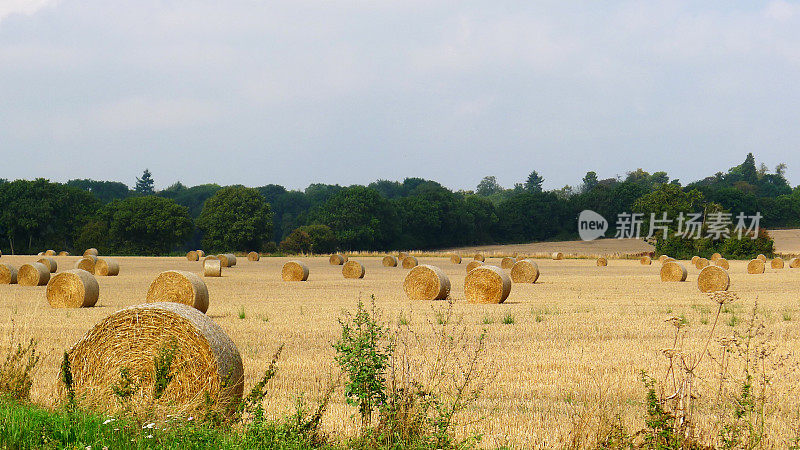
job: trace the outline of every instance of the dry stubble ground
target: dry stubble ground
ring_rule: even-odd
[[[600,413],[618,414],[631,429],[642,427],[644,389],[640,380],[641,369],[661,377],[666,367],[661,350],[670,346],[673,329],[664,319],[683,314],[690,324],[690,336],[699,336],[712,325],[701,323],[716,306],[696,289],[697,270],[690,264],[688,283],[661,283],[658,263],[645,267],[632,260],[610,260],[608,267],[596,267],[594,260],[538,261],[542,276],[535,285],[514,285],[510,297],[503,305],[476,305],[464,303],[465,264],[455,265],[445,258],[421,258],[420,263],[438,265],[450,276],[456,312],[477,336],[484,328],[488,331],[488,356],[496,375],[476,407],[467,412],[468,431],[482,433],[485,448],[508,444],[518,448],[555,447],[564,442],[581,414],[592,423]],[[402,312],[422,333],[444,302],[411,302],[402,295],[402,283],[407,270],[383,267],[379,257],[358,258],[366,267],[365,279],[344,280],[340,266],[330,266],[324,257],[306,259],[311,271],[308,282],[281,282],[280,266],[290,258],[266,258],[254,263],[242,258],[236,267],[224,270],[223,278],[205,278],[210,294],[209,314],[231,337],[244,357],[246,390],[264,370],[277,346],[286,342],[277,377],[272,381],[267,407],[277,415],[290,411],[299,395],[312,402],[318,399],[334,372],[332,343],[341,331],[336,318],[373,294],[385,318],[395,322]],[[38,339],[46,355],[33,388],[33,400],[43,404],[56,404],[56,384],[61,354],[97,322],[118,309],[143,302],[150,282],[163,270],[174,269],[201,272],[201,263],[178,258],[118,257],[121,269],[119,277],[98,277],[101,293],[96,307],[78,310],[50,309],[43,287],[0,286],[0,336],[7,337],[13,320],[19,330]],[[798,362],[800,269],[767,270],[764,275],[747,275],[745,262],[731,262],[732,288],[743,300],[731,308],[743,320],[756,298],[781,353],[789,357],[776,375],[767,430],[778,447],[786,447],[787,440],[797,435],[798,401],[794,371]],[[339,391],[323,425],[328,432],[355,433],[357,423]],[[714,392],[713,366],[706,364],[701,376],[700,414],[706,414]],[[30,256],[3,256],[0,261],[17,266],[36,259]],[[715,434],[713,417],[705,416],[699,432]],[[60,270],[71,268],[78,257],[56,257]],[[722,322],[719,333],[729,335],[733,329]],[[513,315],[514,324],[501,323],[506,315]],[[690,339],[690,348],[700,348],[700,343]],[[499,258],[486,261],[499,266]]]

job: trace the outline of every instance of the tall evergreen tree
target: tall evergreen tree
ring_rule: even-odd
[[[542,192],[542,186],[544,179],[534,169],[529,175],[526,181],[525,186],[525,190],[532,193],[538,192]]]
[[[154,195],[154,181],[150,172],[149,169],[145,169],[141,178],[136,178],[135,192],[141,195]]]

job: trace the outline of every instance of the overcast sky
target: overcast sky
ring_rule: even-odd
[[[650,172],[662,170],[686,183],[739,164],[750,150],[771,168],[785,161],[792,186],[800,182],[800,3],[784,1],[591,1],[287,0],[283,1],[123,0],[0,0],[0,178],[109,179],[132,185],[145,167],[151,169],[158,189],[179,181],[187,185],[206,183],[260,185],[275,183],[300,190],[310,183],[365,184],[376,179],[429,178],[455,189],[473,189],[483,176],[494,175],[506,188],[524,180],[533,168],[545,177],[546,189],[578,184],[588,169],[606,179],[640,167]]]

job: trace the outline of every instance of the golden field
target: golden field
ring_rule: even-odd
[[[596,267],[594,259],[537,260],[542,275],[535,285],[514,284],[508,300],[500,305],[467,304],[464,299],[465,260],[457,266],[444,257],[421,257],[419,263],[437,265],[450,277],[454,310],[475,337],[486,329],[488,366],[494,372],[484,394],[462,419],[459,433],[482,433],[482,447],[549,448],[565,445],[577,430],[591,435],[602,419],[618,416],[633,432],[643,426],[645,390],[639,373],[643,370],[663,381],[667,365],[662,350],[671,347],[674,327],[665,320],[680,315],[689,322],[686,349],[700,353],[718,306],[696,288],[698,269],[684,261],[689,273],[687,283],[662,283],[659,278],[660,263],[644,266],[635,260],[610,259],[607,267]],[[383,267],[380,257],[355,257],[367,267],[365,279],[343,279],[340,266],[330,266],[326,257],[302,258],[311,269],[308,282],[282,282],[280,274],[283,263],[293,258],[263,258],[256,263],[240,257],[236,267],[223,269],[223,278],[204,278],[211,298],[208,313],[233,339],[244,358],[246,391],[259,378],[278,347],[285,342],[276,379],[272,380],[266,407],[275,416],[290,412],[299,395],[314,405],[337,372],[331,345],[341,333],[337,318],[374,294],[384,319],[395,324],[402,313],[422,336],[432,337],[426,322],[435,320],[436,311],[447,307],[446,302],[412,302],[403,295],[402,285],[407,269]],[[175,257],[121,257],[118,277],[97,277],[101,295],[96,307],[81,309],[51,309],[45,297],[45,287],[0,286],[0,337],[6,346],[13,325],[20,335],[35,337],[44,356],[32,391],[33,402],[55,405],[59,364],[63,353],[101,319],[122,308],[144,302],[149,284],[161,271],[174,269],[202,273],[202,263]],[[766,431],[770,439],[766,447],[785,448],[799,433],[800,403],[796,373],[800,359],[800,270],[767,268],[764,275],[747,275],[745,261],[731,261],[731,290],[742,299],[726,308],[717,327],[717,336],[728,336],[743,327],[756,300],[780,364],[768,370],[774,375],[768,399]],[[716,436],[717,365],[708,357],[698,370],[697,435]],[[324,419],[324,431],[352,435],[358,428],[355,408],[346,405],[339,388]],[[37,257],[3,255],[0,262],[18,266]],[[56,257],[60,271],[72,268],[78,257]],[[487,258],[487,263],[500,266],[499,258]],[[506,316],[512,316],[515,323],[503,324]],[[714,353],[720,347],[713,341],[709,349]],[[732,316],[739,318],[733,327]]]

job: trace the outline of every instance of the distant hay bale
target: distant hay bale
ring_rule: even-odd
[[[722,256],[720,253],[713,253],[710,259],[711,261],[715,261],[723,257]]]
[[[537,263],[530,259],[523,259],[515,263],[511,270],[511,280],[515,283],[535,283],[538,279],[540,274]]]
[[[194,308],[176,303],[159,302],[129,307],[106,317],[85,334],[67,353],[71,367],[75,397],[112,412],[121,405],[114,388],[119,385],[121,372],[126,371],[131,379],[143,383],[128,400],[128,404],[172,408],[181,414],[190,415],[208,411],[208,404],[213,404],[222,412],[231,414],[243,395],[243,366],[240,354],[234,343],[214,321]],[[174,348],[171,379],[159,400],[154,398],[152,387],[155,361],[164,349]]]
[[[50,257],[44,257],[37,260],[37,262],[41,263],[47,267],[50,273],[55,273],[57,270],[57,264],[56,260]]]
[[[293,260],[287,262],[283,265],[281,274],[283,281],[307,281],[309,274],[309,267],[301,261]]]
[[[398,261],[397,257],[390,255],[386,255],[382,260],[382,265],[385,267],[395,267],[398,265]]]
[[[200,257],[197,251],[193,250],[188,252],[187,252],[186,256],[187,260],[192,261],[197,261],[201,258]]]
[[[93,256],[87,256],[82,258],[76,262],[75,268],[84,270],[94,275],[96,268],[96,264],[97,258]]]
[[[365,267],[360,263],[354,260],[348,260],[343,266],[342,273],[345,279],[360,279],[364,277],[365,273]]]
[[[52,250],[47,250],[44,252],[44,256],[56,256],[56,251]]]
[[[237,265],[237,259],[235,255],[231,253],[230,253],[225,254],[225,255],[227,259],[228,267],[233,267]]]
[[[501,268],[506,269],[511,269],[514,265],[517,262],[515,258],[511,257],[504,257],[501,261]]]
[[[207,311],[209,304],[209,297],[207,288],[205,282],[195,274],[190,272],[173,270],[161,272],[151,284],[147,294],[146,300],[148,303],[165,302],[170,302],[179,303],[191,306],[204,313]]]
[[[253,262],[261,260],[260,259],[260,254],[257,252],[252,251],[254,252],[248,252],[247,257],[248,261],[253,261]]]
[[[473,260],[478,261],[485,262],[485,256],[481,253],[476,253],[473,258]]]
[[[222,269],[222,265],[220,260],[213,257],[209,257],[204,259],[203,266],[203,273],[204,277],[221,277]]]
[[[95,265],[95,274],[99,276],[118,276],[120,269],[118,262],[114,260],[106,258],[98,258],[98,259]]]
[[[768,262],[767,261],[766,255],[760,254],[755,258],[760,260],[764,263]]]
[[[553,252],[552,255],[552,259],[555,260],[561,260],[565,257],[564,256],[562,252]]]
[[[650,256],[642,256],[640,259],[640,264],[645,265],[651,265],[652,263]]]
[[[726,271],[730,269],[730,265],[727,259],[723,258],[720,257],[714,261],[714,265],[715,265],[722,268],[726,270]]]
[[[608,265],[608,263],[607,258],[603,257],[597,258],[596,265],[600,267],[604,267]]]
[[[454,264],[461,264],[462,260],[461,256],[457,254],[454,254],[450,255],[450,262]]]
[[[345,261],[345,259],[342,255],[337,253],[338,254],[332,254],[329,259],[329,263],[332,265],[343,265]]]
[[[469,272],[466,277],[465,282],[465,296],[468,302],[473,303],[480,303],[499,304],[504,302],[510,294],[512,283],[510,278],[501,268],[490,265],[482,265]]]
[[[70,256],[70,252],[66,251],[62,251],[58,253],[58,256]]]
[[[0,266],[0,284],[17,284],[17,269],[11,265],[2,263]]]
[[[730,285],[730,279],[727,271],[721,267],[709,265],[702,269],[698,277],[698,287],[701,292],[707,293],[721,291],[727,291]]]
[[[83,256],[92,256],[96,257],[99,256],[98,250],[95,248],[88,248],[83,254]]]
[[[47,299],[51,307],[56,308],[70,308],[91,307],[95,305],[99,297],[99,286],[94,276],[85,270],[79,269],[72,269],[57,274],[50,279],[47,285],[46,294]]]
[[[483,262],[475,260],[469,262],[466,266],[466,272],[468,273],[475,268],[480,266],[484,264]]]
[[[700,258],[701,257],[694,255],[691,259],[691,264],[696,266],[697,262]]]
[[[666,282],[681,282],[686,281],[687,275],[687,271],[685,267],[681,264],[675,261],[668,261],[663,264],[660,273],[661,281]]]
[[[771,262],[771,267],[774,269],[783,269],[785,265],[784,259],[780,258],[774,258]]]
[[[660,263],[664,264],[663,263],[670,257],[668,256],[663,254],[661,255],[660,255],[658,259]]]
[[[765,271],[765,262],[760,259],[753,259],[748,263],[747,268],[747,274],[763,274]]]
[[[416,257],[410,255],[403,259],[402,263],[402,267],[405,269],[410,269],[415,267],[418,266],[418,261]]]
[[[198,258],[204,258],[206,256],[204,251],[202,250],[194,250],[197,252],[198,256]]]
[[[706,267],[710,266],[710,262],[705,258],[699,257],[695,264],[696,268],[701,270]]]
[[[20,267],[17,274],[17,280],[19,285],[26,286],[43,286],[47,284],[50,279],[50,271],[44,264],[37,262],[25,264]]]
[[[406,276],[403,285],[403,289],[406,295],[412,300],[442,300],[448,297],[451,287],[450,279],[437,267],[430,265],[419,265],[411,269]]]
[[[225,254],[220,254],[216,255],[216,257],[220,262],[222,267],[230,267],[230,262],[229,264],[228,256]]]
[[[790,268],[800,268],[800,258],[794,258],[790,260],[789,265]]]
[[[398,259],[401,260],[408,256],[406,252],[401,252],[403,251],[399,252],[398,253]]]

